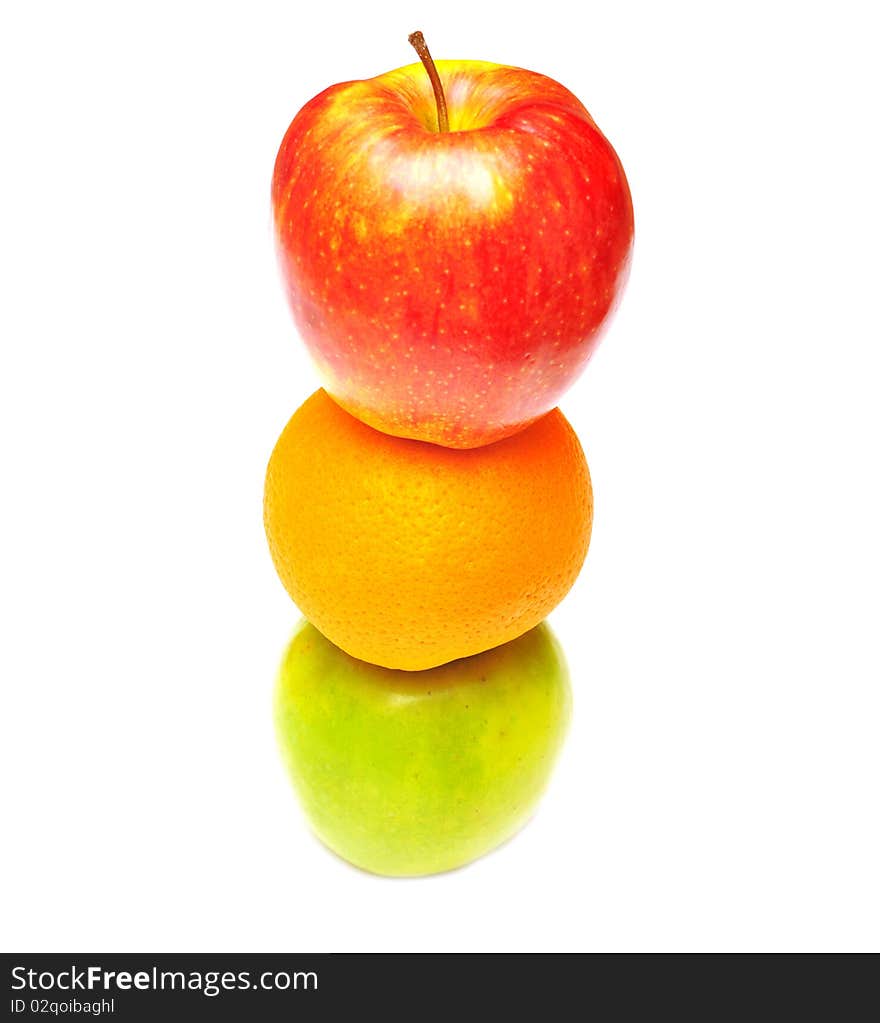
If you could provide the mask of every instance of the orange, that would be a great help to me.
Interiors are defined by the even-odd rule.
[[[330,640],[352,656],[389,668],[420,670],[484,651],[516,638],[539,623],[566,596],[586,557],[592,522],[592,492],[587,463],[575,433],[558,408],[510,438],[480,448],[457,450],[383,434],[355,419],[319,389],[289,420],[270,458],[265,485],[264,521],[273,561],[284,586],[305,616]]]

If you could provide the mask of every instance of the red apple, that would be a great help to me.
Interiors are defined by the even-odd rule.
[[[589,359],[626,280],[633,241],[632,203],[619,157],[576,97],[553,79],[524,69],[473,61],[432,61],[426,60],[367,80],[333,85],[306,104],[288,128],[277,156],[272,185],[274,222],[282,273],[295,321],[334,399],[361,420],[387,433],[462,448],[480,446],[512,434],[553,408]],[[435,93],[426,69],[443,83]],[[442,119],[443,92],[448,110],[448,131]]]

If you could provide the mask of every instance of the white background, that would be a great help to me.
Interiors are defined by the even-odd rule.
[[[6,4],[0,25],[2,318],[2,567],[3,945],[9,951],[326,951],[879,950],[878,789],[878,520],[878,243],[877,78],[871,3],[607,4],[410,3],[304,4]],[[277,756],[270,713],[274,671],[298,615],[274,575],[261,527],[262,474],[277,433],[317,382],[284,306],[271,243],[268,186],[277,145],[298,107],[330,83],[374,75],[414,60],[406,35],[423,28],[435,56],[488,59],[525,66],[560,79],[584,101],[623,159],[634,195],[638,238],[630,288],[601,349],[562,405],[583,440],[595,482],[596,530],[584,574],[551,619],[571,661],[576,718],[551,788],[532,824],[503,849],[461,872],[422,881],[385,881],[346,867],[310,837]]]

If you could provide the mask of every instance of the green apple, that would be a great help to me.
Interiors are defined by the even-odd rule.
[[[431,874],[459,867],[490,851],[514,834],[531,815],[547,783],[567,729],[571,711],[571,693],[565,659],[550,629],[543,623],[512,642],[477,655],[419,672],[387,669],[350,657],[305,621],[298,628],[284,656],[276,690],[276,721],[280,744],[295,787],[315,833],[334,852],[359,867],[378,874],[400,876]]]

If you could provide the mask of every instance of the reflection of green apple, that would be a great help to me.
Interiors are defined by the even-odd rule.
[[[479,857],[509,838],[531,814],[549,778],[570,718],[571,696],[566,666],[559,646],[547,626],[542,624],[514,641],[484,653],[420,672],[385,669],[350,657],[304,621],[285,652],[276,693],[276,720],[280,742],[295,786],[316,834],[335,852],[365,870],[396,876],[427,874],[452,869]]]

